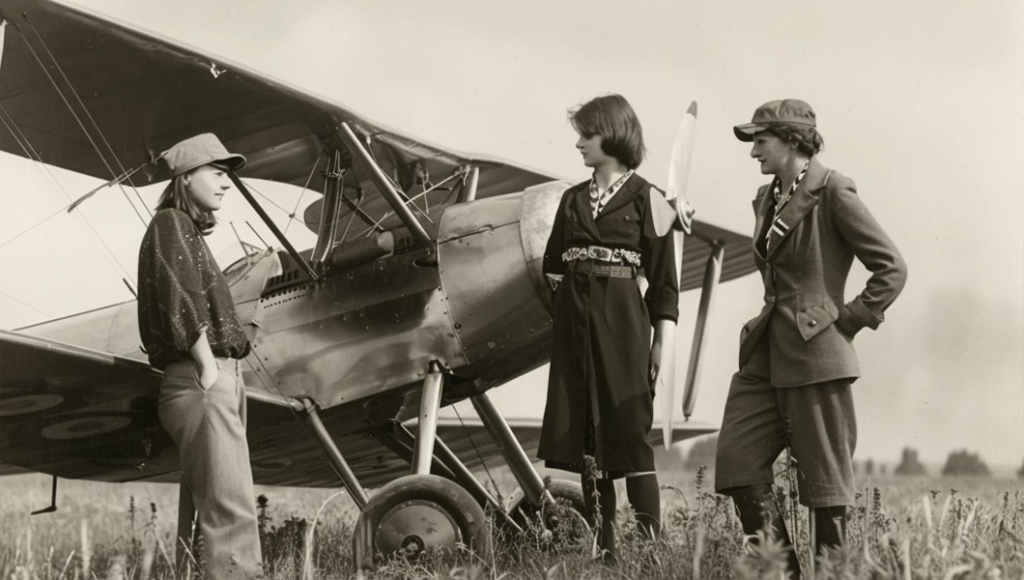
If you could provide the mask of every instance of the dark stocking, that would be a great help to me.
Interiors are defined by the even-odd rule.
[[[609,479],[594,479],[585,473],[582,477],[582,484],[587,511],[587,520],[592,527],[596,525],[597,506],[599,502],[601,523],[598,533],[598,547],[608,553],[613,560],[616,551],[615,542],[615,531],[614,527],[616,510],[616,493],[614,481]],[[600,497],[596,499],[594,495],[595,487]]]
[[[746,535],[753,536],[762,529],[767,530],[769,537],[773,537],[781,542],[787,548],[788,556],[788,568],[792,579],[800,579],[800,568],[798,558],[789,536],[781,510],[770,485],[762,485],[731,489],[724,492],[732,497]]]
[[[846,506],[829,506],[831,507],[815,508],[814,513],[816,529],[815,550],[818,555],[822,554],[824,548],[837,548],[844,544],[846,530],[847,510]]]
[[[652,473],[627,478],[626,483],[628,499],[635,513],[637,525],[644,537],[650,539],[657,539],[660,534],[660,490],[656,474]]]

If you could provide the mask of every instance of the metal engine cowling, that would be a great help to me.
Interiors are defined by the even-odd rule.
[[[563,182],[552,182],[532,187],[521,192],[453,206],[444,211],[438,234],[438,253],[439,271],[456,335],[480,387],[488,388],[512,379],[547,362],[549,357],[552,328],[550,293],[541,273],[543,254],[561,195],[570,184]]]

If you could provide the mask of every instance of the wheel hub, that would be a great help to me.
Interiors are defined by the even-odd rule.
[[[398,553],[407,558],[414,558],[425,552],[442,547],[454,548],[456,544],[462,541],[462,535],[454,519],[444,508],[433,502],[425,500],[412,500],[397,505],[385,514],[377,528],[375,542],[377,549],[383,554],[388,555]]]

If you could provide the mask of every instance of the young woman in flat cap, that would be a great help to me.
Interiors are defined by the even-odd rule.
[[[641,530],[653,539],[660,532],[660,495],[652,448],[647,438],[653,419],[654,384],[661,364],[661,339],[678,318],[678,277],[672,236],[656,236],[650,209],[652,197],[663,195],[635,172],[645,155],[641,126],[629,103],[618,94],[595,98],[570,113],[570,120],[579,137],[576,144],[584,165],[594,170],[592,178],[567,190],[562,197],[543,259],[543,271],[554,284],[554,337],[548,391],[538,456],[550,467],[581,473],[590,522],[595,521],[595,488],[599,493],[602,524],[599,534],[599,545],[614,559],[615,479],[625,477],[628,496]],[[643,271],[649,284],[645,297],[640,294],[635,277]],[[594,458],[597,478],[584,459]]]
[[[848,506],[854,502],[852,457],[857,437],[851,384],[861,375],[853,344],[854,336],[865,327],[876,329],[905,284],[907,269],[901,254],[862,202],[852,180],[823,166],[816,157],[823,147],[814,112],[805,101],[788,99],[770,102],[756,109],[751,123],[735,126],[734,133],[741,141],[753,143],[750,155],[759,163],[761,174],[773,176],[771,183],[760,187],[753,203],[756,219],[752,252],[763,279],[765,301],[761,313],[742,328],[738,373],[732,378],[719,437],[716,465],[716,491],[732,496],[746,535],[768,528],[787,546],[791,543],[779,506],[772,492],[774,461],[787,446],[795,463],[800,502],[812,509],[816,532],[816,552],[843,544]],[[855,257],[872,273],[862,293],[846,302],[845,283]],[[790,550],[789,571],[798,577],[800,572],[795,553]]]
[[[249,343],[240,326],[227,283],[203,238],[216,225],[213,215],[233,186],[227,171],[240,169],[246,162],[243,156],[228,153],[215,135],[204,134],[180,142],[163,154],[173,178],[164,192],[141,245],[139,259],[138,323],[143,344],[152,365],[166,374],[160,389],[158,413],[161,423],[178,446],[182,475],[179,499],[178,541],[179,566],[185,548],[193,548],[192,523],[198,510],[197,528],[202,538],[206,576],[212,578],[254,578],[262,573],[262,560],[258,534],[254,493],[246,434],[246,402],[239,361],[249,353]]]

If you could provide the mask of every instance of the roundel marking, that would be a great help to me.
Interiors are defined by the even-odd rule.
[[[44,428],[41,433],[42,437],[52,440],[68,440],[86,438],[109,433],[124,428],[131,424],[131,418],[122,416],[91,416],[57,423]]]
[[[63,396],[55,394],[41,394],[37,395],[29,395],[0,399],[0,417],[9,417],[42,411],[55,407],[65,401]]]

